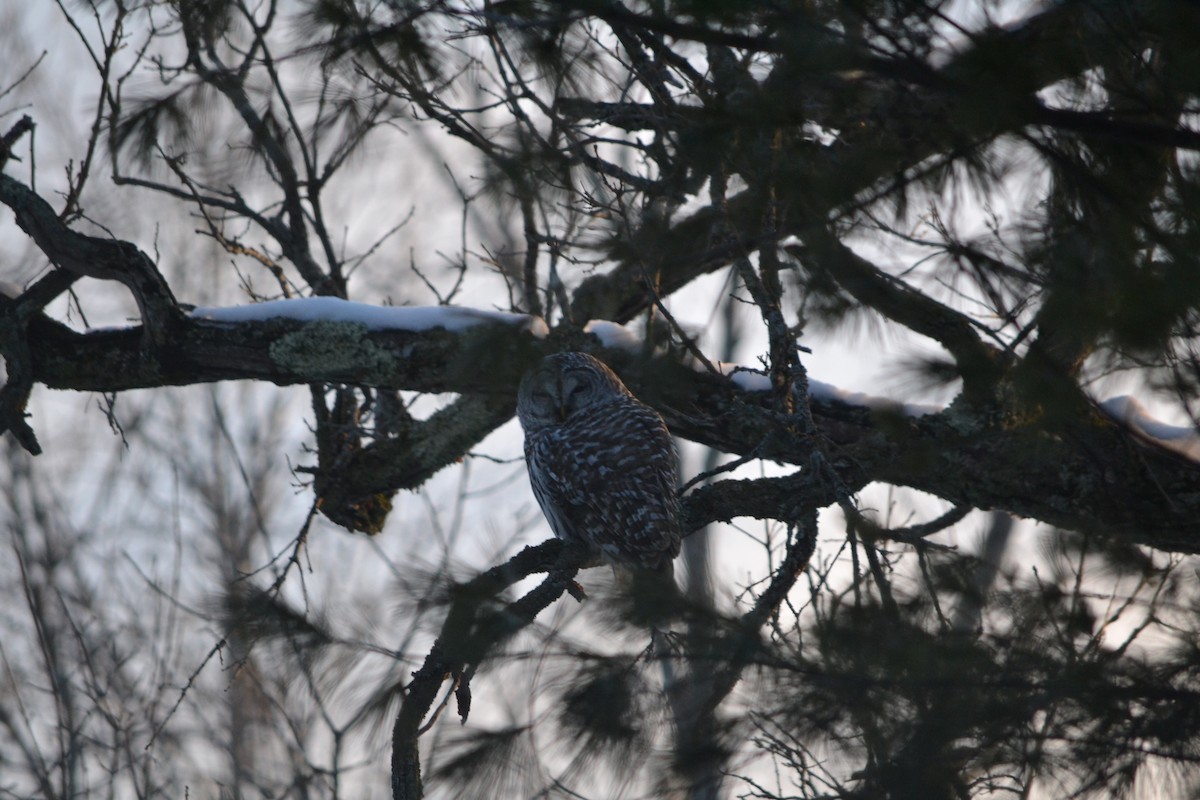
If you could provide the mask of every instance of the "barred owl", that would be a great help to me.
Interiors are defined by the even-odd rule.
[[[635,398],[613,371],[589,354],[570,352],[548,356],[522,380],[518,395],[517,412],[524,431],[527,466],[534,493],[557,538],[587,544],[610,563],[669,574],[680,549],[679,502],[676,484],[676,456],[667,428],[658,413]]]

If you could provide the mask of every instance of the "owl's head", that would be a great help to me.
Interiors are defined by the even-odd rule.
[[[593,407],[632,396],[615,372],[592,356],[578,351],[548,355],[522,379],[518,393],[517,413],[523,428],[528,432],[565,422],[575,414]]]

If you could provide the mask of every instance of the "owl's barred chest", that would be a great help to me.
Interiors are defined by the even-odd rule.
[[[526,453],[547,462],[566,463],[600,476],[637,467],[673,468],[670,437],[660,418],[651,410],[636,404],[624,404],[590,410],[588,414],[576,413],[560,424],[545,428],[526,438]]]
[[[589,413],[537,432],[527,437],[526,452],[536,492],[543,505],[572,507],[597,522],[615,521],[619,518],[653,527],[675,525],[674,515],[677,507],[675,455],[667,428],[653,411],[639,404],[626,404],[612,409],[594,409]]]

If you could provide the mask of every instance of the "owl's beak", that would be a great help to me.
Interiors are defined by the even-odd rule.
[[[567,410],[565,404],[557,404],[557,413],[559,422],[564,422],[566,418],[567,414]]]

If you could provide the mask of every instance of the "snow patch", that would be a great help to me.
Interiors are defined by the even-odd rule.
[[[199,307],[190,312],[193,318],[207,321],[235,323],[285,318],[301,321],[347,322],[361,324],[372,330],[394,330],[423,331],[441,328],[450,331],[460,331],[479,324],[494,323],[512,325],[529,332],[537,338],[545,338],[549,329],[542,317],[453,306],[404,307],[378,306],[330,297],[313,297],[279,300],[225,307]]]
[[[810,378],[808,382],[810,399],[819,402],[839,402],[849,405],[881,410],[898,411],[909,417],[919,417],[939,413],[944,410],[941,406],[910,403],[906,404],[890,399],[842,389],[831,384]],[[770,378],[761,371],[726,362],[719,362],[716,367],[741,389],[751,392],[764,392],[772,389]]]
[[[745,391],[752,392],[769,391],[773,388],[769,377],[757,370],[728,362],[716,362],[715,365],[722,374],[728,376],[734,384]],[[699,363],[693,366],[700,372],[705,369],[704,365]]]
[[[810,398],[819,401],[837,401],[851,405],[883,410],[897,410],[909,417],[919,417],[941,413],[945,409],[941,406],[915,403],[901,403],[892,399],[847,390],[809,378]]]
[[[1145,437],[1166,448],[1185,456],[1190,459],[1200,461],[1200,432],[1196,428],[1171,425],[1155,419],[1140,401],[1131,396],[1123,395],[1100,402],[1099,407],[1113,419]]]
[[[584,333],[591,334],[598,338],[604,348],[619,349],[631,352],[640,352],[643,346],[643,340],[630,330],[621,324],[606,320],[589,320],[583,328]]]
[[[1200,431],[1193,427],[1171,425],[1154,418],[1141,402],[1130,396],[1119,396],[1098,403],[1099,407],[1111,417],[1147,439],[1195,461],[1200,461]],[[891,399],[847,390],[810,378],[808,382],[810,399],[817,402],[839,402],[854,406],[882,410],[898,410],[906,416],[915,418],[940,413],[945,409],[941,406],[911,403],[899,403]],[[759,371],[722,361],[715,366],[742,390],[753,392],[769,391],[772,387],[768,376]]]
[[[1193,427],[1171,425],[1154,418],[1141,402],[1130,396],[1119,396],[1098,403],[1099,407],[1112,418],[1149,440],[1195,461],[1200,461],[1200,431]],[[810,399],[817,402],[839,402],[854,406],[882,410],[898,410],[906,416],[915,418],[940,413],[945,409],[941,406],[912,403],[900,403],[891,399],[847,390],[810,378],[808,382]],[[760,371],[721,361],[715,366],[742,390],[753,392],[771,391],[770,378]]]

